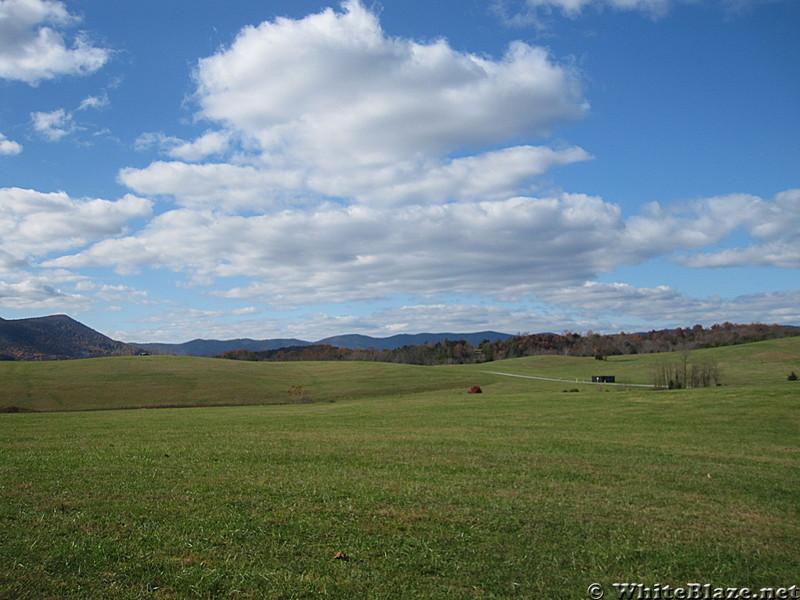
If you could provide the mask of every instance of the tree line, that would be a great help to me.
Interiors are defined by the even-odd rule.
[[[388,350],[376,349],[352,349],[323,345],[296,346],[264,351],[234,350],[221,353],[220,358],[253,361],[326,361],[337,360],[389,362],[420,365],[470,364],[537,355],[558,355],[582,357],[592,356],[601,361],[609,356],[679,351],[726,346],[800,335],[800,327],[758,324],[734,324],[726,322],[706,328],[700,325],[689,328],[665,329],[634,333],[598,334],[590,331],[583,335],[574,332],[529,334],[519,334],[504,340],[485,340],[476,346],[462,340],[449,340]]]

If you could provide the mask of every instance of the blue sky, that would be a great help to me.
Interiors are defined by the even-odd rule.
[[[573,0],[293,1],[0,0],[0,317],[11,319],[64,312],[121,341],[181,342],[198,337],[296,337],[312,341],[344,332],[380,336],[427,331],[626,331],[731,321],[800,324],[800,3],[795,0]]]

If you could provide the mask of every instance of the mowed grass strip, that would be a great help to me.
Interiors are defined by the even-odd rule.
[[[650,392],[588,388],[568,394],[545,382],[489,378],[481,396],[458,390],[390,394],[376,381],[377,396],[306,405],[0,415],[0,598],[93,598],[584,598],[589,583],[635,582],[677,585],[703,581],[719,586],[787,586],[799,583],[800,472],[798,387],[787,382],[765,387]]]

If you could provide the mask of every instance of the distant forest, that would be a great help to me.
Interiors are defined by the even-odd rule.
[[[394,350],[338,348],[328,345],[295,346],[273,350],[260,351],[238,350],[224,352],[218,358],[252,361],[299,361],[322,360],[375,361],[422,365],[469,364],[537,355],[559,355],[581,357],[593,356],[600,361],[610,356],[678,351],[726,346],[800,335],[800,327],[758,324],[734,324],[726,322],[706,328],[699,325],[689,328],[668,329],[641,333],[623,333],[604,335],[589,332],[585,335],[568,332],[561,334],[548,333],[516,335],[506,340],[485,341],[475,346],[463,340],[455,340],[402,347]]]

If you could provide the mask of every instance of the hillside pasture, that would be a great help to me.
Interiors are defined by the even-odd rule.
[[[61,361],[33,362],[0,362],[0,408],[12,406],[31,411],[59,411],[170,407],[281,404],[296,402],[298,395],[305,395],[313,401],[328,402],[352,398],[375,398],[402,393],[469,387],[469,374],[446,369],[440,370],[416,366],[381,363],[294,362],[290,363],[257,363],[205,358],[166,356],[137,356]]]
[[[116,408],[152,397],[162,404],[227,400],[288,399],[288,387],[302,384],[317,403],[309,404],[10,414],[0,416],[0,598],[36,599],[335,598],[586,598],[589,583],[600,582],[614,599],[614,581],[681,586],[694,581],[718,587],[788,587],[800,583],[800,498],[800,383],[785,380],[790,370],[799,371],[800,345],[780,340],[716,351],[728,383],[720,387],[665,391],[527,380],[483,374],[481,365],[430,368],[358,363],[253,364],[190,358],[140,357],[83,361],[58,375],[69,363],[11,365],[1,381],[30,391],[30,408],[58,407],[53,397],[36,404],[37,395],[59,384],[62,404],[99,409],[125,386],[139,390],[115,399]],[[586,380],[599,368],[623,380],[646,383],[650,355],[600,361],[537,357],[502,362],[502,370]],[[484,394],[467,394],[471,384],[480,384]],[[115,371],[127,384],[115,388]]]

